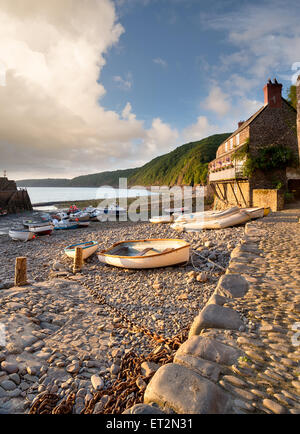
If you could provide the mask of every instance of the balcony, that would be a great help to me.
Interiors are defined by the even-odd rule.
[[[214,169],[213,167],[210,167],[209,176],[209,182],[214,182],[224,180],[239,179],[243,179],[247,178],[243,175],[243,169],[244,161],[238,162],[233,163],[233,167],[228,167],[228,165],[219,167],[218,169]]]

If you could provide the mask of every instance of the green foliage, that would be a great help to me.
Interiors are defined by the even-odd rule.
[[[136,172],[129,180],[131,185],[167,185],[186,184],[184,185],[206,184],[208,169],[208,163],[215,158],[216,152],[220,144],[230,136],[230,132],[226,134],[217,134],[199,141],[188,143],[177,148],[173,151],[169,153],[156,158],[145,165]]]
[[[260,149],[258,154],[255,160],[255,166],[257,169],[269,171],[272,170],[285,168],[293,163],[293,152],[288,148],[284,146],[278,145],[273,145]]]
[[[288,90],[288,101],[296,110],[297,108],[297,103],[296,86],[292,84]]]
[[[198,184],[205,185],[207,181],[208,169],[208,163],[215,158],[216,152],[219,145],[229,137],[232,133],[223,133],[214,135],[199,141],[187,143],[177,148],[169,153],[158,157],[152,160],[140,168],[113,171],[81,176],[71,179],[55,179],[25,180],[17,182],[19,186],[30,187],[38,186],[41,187],[98,187],[102,185],[108,185],[114,187],[118,187],[119,178],[128,178],[128,186],[141,185],[145,186],[156,185],[193,185]]]
[[[249,139],[247,139],[246,142],[233,153],[231,159],[233,160],[240,161],[247,157],[249,157]]]

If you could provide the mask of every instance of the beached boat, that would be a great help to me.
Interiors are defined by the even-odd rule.
[[[78,227],[82,228],[87,227],[90,225],[90,221],[89,220],[87,221],[80,221],[79,219],[78,223],[77,221]]]
[[[78,222],[74,221],[72,222],[68,220],[63,220],[61,221],[55,221],[54,228],[56,230],[62,230],[75,229],[79,227]]]
[[[21,227],[14,227],[16,228],[11,228],[8,233],[11,238],[16,241],[23,241],[25,242],[35,238],[36,236],[35,234],[27,229],[25,229]]]
[[[27,219],[29,220],[23,220],[23,225],[25,228],[29,228],[34,226],[38,226],[40,227],[45,226],[45,227],[50,225],[48,224],[52,224],[52,221],[45,221],[37,220],[33,220]]]
[[[89,257],[97,251],[98,247],[98,242],[94,241],[90,241],[90,242],[81,243],[68,246],[64,249],[65,252],[67,256],[74,259],[75,255],[75,251],[76,247],[81,247],[83,250],[83,259],[85,259]]]
[[[0,208],[0,216],[6,216],[8,213],[8,211],[4,209]]]
[[[85,221],[89,220],[89,214],[86,212],[78,212],[74,213],[71,213],[69,216],[70,221]]]
[[[271,208],[269,207],[265,207],[264,210],[264,217],[269,215],[271,211]]]
[[[98,255],[99,261],[103,263],[123,268],[137,269],[166,267],[187,262],[190,256],[190,244],[184,240],[178,239],[146,239],[144,240],[137,240],[123,241],[115,244],[109,249],[101,251]]]
[[[230,215],[226,215],[221,218],[217,218],[212,220],[206,219],[208,220],[198,220],[194,222],[190,222],[182,223],[175,222],[170,228],[181,231],[198,231],[206,229],[221,229],[238,225],[245,223],[251,219],[249,212],[245,212],[241,210],[240,211]]]
[[[43,225],[39,223],[40,224],[29,226],[29,231],[33,233],[38,236],[51,235],[52,231],[53,233],[54,225],[51,223],[47,225]]]
[[[180,208],[170,208],[164,209],[164,213],[165,212],[169,214],[182,214],[189,211],[191,209],[187,207],[182,207]]]
[[[162,216],[156,216],[149,219],[150,222],[154,224],[158,224],[171,223],[175,220],[174,219],[173,215],[166,215]]]
[[[250,218],[253,219],[260,218],[264,217],[265,208],[263,207],[258,207],[256,208],[243,208],[240,210],[244,211],[249,214]]]
[[[238,212],[239,212],[239,208],[237,206],[227,209],[228,210],[216,211],[214,210],[206,211],[184,214],[175,214],[174,216],[175,220],[175,223],[186,222],[186,223],[190,222],[194,222],[200,220],[214,220],[218,218],[222,218],[226,216],[234,214]]]

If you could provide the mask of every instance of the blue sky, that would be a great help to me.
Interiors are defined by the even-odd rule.
[[[254,107],[263,103],[262,88],[268,77],[277,77],[284,85],[283,96],[286,96],[286,90],[291,83],[292,63],[283,63],[269,64],[265,69],[266,74],[256,74],[245,69],[245,63],[235,63],[231,66],[226,66],[226,59],[240,55],[250,41],[241,41],[240,46],[230,40],[230,32],[235,29],[235,22],[241,27],[241,32],[247,28],[247,21],[241,23],[242,15],[250,12],[249,23],[255,21],[255,13],[259,25],[263,25],[264,21],[259,15],[268,9],[268,3],[240,1],[222,1],[212,2],[197,0],[160,0],[116,2],[116,9],[125,31],[117,45],[106,55],[107,63],[101,74],[101,81],[108,92],[101,101],[106,108],[119,111],[130,99],[133,111],[146,121],[149,128],[153,118],[158,117],[175,128],[182,130],[197,120],[198,115],[206,115],[213,124],[220,124],[220,117],[228,114],[221,110],[220,115],[213,110],[206,110],[205,101],[214,85],[235,101],[240,95],[234,96],[230,91],[239,91],[253,102]],[[236,74],[254,83],[249,89],[234,89],[234,78]],[[249,52],[247,58],[249,64],[261,61],[261,55]],[[252,107],[239,110],[241,120],[253,113]],[[235,127],[238,115],[234,112],[231,125],[229,118],[226,124],[230,130]],[[273,16],[275,36],[280,15]],[[299,45],[295,49],[295,58],[293,63],[300,59]],[[268,30],[261,39],[270,37],[274,32]],[[277,12],[282,8],[279,1]],[[278,37],[284,36],[278,32]]]
[[[153,158],[187,142],[199,140],[212,134],[234,131],[239,120],[245,120],[263,105],[263,87],[269,77],[283,83],[283,97],[300,70],[300,6],[297,0],[265,0],[261,1],[219,0],[212,2],[197,0],[49,0],[26,0],[26,6],[10,0],[0,0],[0,117],[0,149],[3,166],[13,178],[65,177],[140,166]]]

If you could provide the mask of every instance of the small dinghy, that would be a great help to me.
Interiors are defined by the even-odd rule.
[[[249,215],[251,219],[255,219],[264,217],[265,208],[263,207],[257,208],[243,208],[240,210],[244,211],[249,214]]]
[[[213,220],[225,217],[226,216],[234,214],[238,212],[239,212],[239,208],[237,206],[221,211],[214,211],[216,210],[208,211],[198,212],[186,214],[181,214],[179,215],[175,214],[175,223],[185,222],[185,223],[198,221],[207,220]]]
[[[59,222],[57,221],[55,221],[54,229],[57,230],[61,230],[76,229],[79,227],[78,222],[75,221],[63,220]]]
[[[96,252],[98,248],[98,242],[94,241],[90,241],[90,242],[81,243],[72,245],[69,246],[64,249],[66,255],[69,257],[74,259],[75,255],[75,251],[76,247],[81,247],[83,250],[83,259],[86,259]]]
[[[53,233],[54,226],[51,222],[51,224],[48,223],[47,225],[41,225],[40,223],[37,225],[29,226],[29,231],[33,233],[38,236],[51,235],[52,231]]]
[[[11,238],[16,241],[22,241],[26,242],[30,240],[35,238],[36,236],[34,233],[27,229],[15,227],[16,228],[11,228],[8,233]]]
[[[211,220],[207,219],[198,220],[194,222],[179,223],[175,222],[170,228],[181,231],[187,231],[195,232],[206,229],[221,229],[238,225],[245,223],[251,219],[249,212],[247,212],[240,210],[240,211],[230,215],[226,215],[221,218],[216,218]]]
[[[87,227],[90,225],[90,221],[80,221],[79,219],[78,223],[77,221],[78,227],[82,228]]]
[[[173,215],[166,215],[162,216],[156,216],[149,219],[149,221],[153,224],[158,224],[171,223],[175,220],[174,219]]]
[[[188,261],[190,256],[190,244],[184,240],[178,239],[148,239],[144,240],[136,240],[124,241],[114,244],[111,248],[101,251],[98,255],[99,262],[123,268],[137,269],[166,267],[184,263]]]
[[[34,226],[38,226],[40,227],[45,226],[49,226],[51,223],[51,221],[32,220],[23,220],[23,225],[25,228],[29,228]]]

